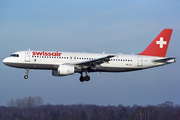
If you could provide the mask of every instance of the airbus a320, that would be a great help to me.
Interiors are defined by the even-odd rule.
[[[172,29],[164,29],[151,43],[143,52],[136,55],[127,55],[118,53],[116,54],[107,54],[101,53],[103,54],[95,53],[85,53],[67,52],[45,51],[39,51],[31,50],[15,52],[8,57],[3,60],[3,63],[8,66],[13,67],[26,69],[26,73],[24,77],[27,80],[28,76],[29,69],[33,69],[52,70],[52,75],[55,76],[64,76],[71,75],[75,73],[80,73],[80,78],[78,79],[82,82],[91,80],[90,79],[88,75],[89,72],[124,72],[140,70],[155,67],[172,63],[176,62],[174,57],[166,57],[165,58],[168,47],[170,39],[172,33]],[[85,73],[85,75],[82,74]]]

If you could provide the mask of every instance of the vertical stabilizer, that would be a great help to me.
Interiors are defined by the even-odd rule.
[[[152,42],[142,53],[138,54],[139,55],[153,56],[164,57],[166,56],[166,54],[168,47],[170,39],[173,29],[164,29]]]

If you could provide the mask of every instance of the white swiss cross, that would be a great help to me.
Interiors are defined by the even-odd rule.
[[[163,37],[160,37],[160,41],[155,41],[157,42],[155,43],[160,45],[160,48],[163,48],[163,45],[167,44],[167,41],[163,41]]]

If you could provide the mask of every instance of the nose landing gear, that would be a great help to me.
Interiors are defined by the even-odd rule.
[[[26,76],[25,74],[24,79],[27,79],[28,77],[29,69],[26,69]]]

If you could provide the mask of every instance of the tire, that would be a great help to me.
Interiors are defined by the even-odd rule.
[[[90,80],[90,77],[89,76],[85,76],[85,80],[88,81]]]
[[[24,79],[27,79],[28,77],[28,75],[26,75],[25,74]]]
[[[80,82],[84,82],[85,80],[85,78],[83,77],[81,77],[79,78]]]

